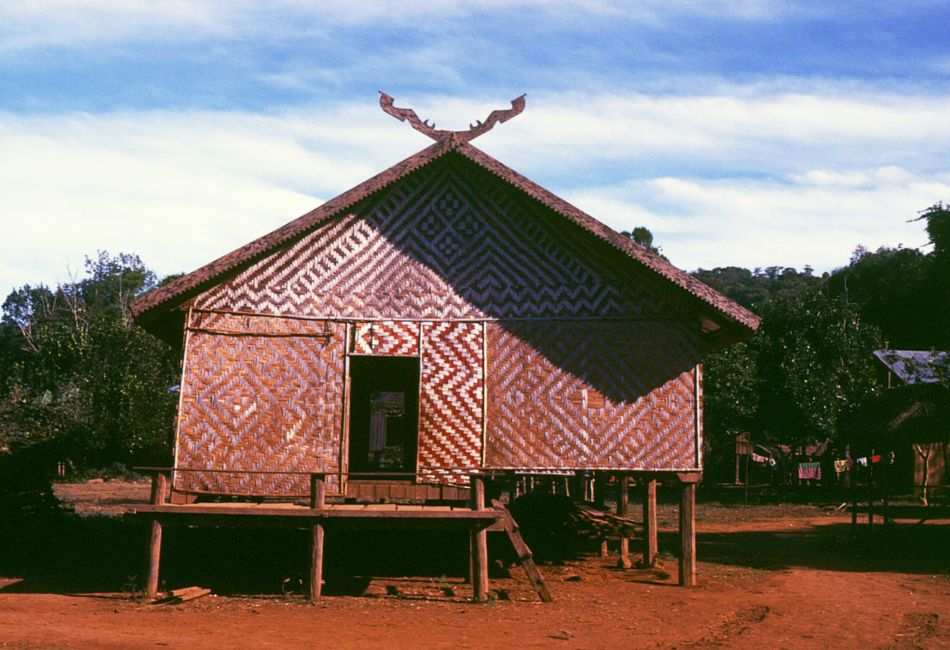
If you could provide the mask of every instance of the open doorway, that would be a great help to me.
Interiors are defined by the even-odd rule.
[[[366,478],[382,478],[394,474],[415,474],[418,437],[419,359],[413,357],[352,356],[350,362],[349,472],[374,475]]]

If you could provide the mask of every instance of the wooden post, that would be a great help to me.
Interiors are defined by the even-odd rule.
[[[322,574],[324,550],[324,526],[318,522],[311,525],[311,555],[309,599],[313,603],[321,598],[322,590]],[[325,499],[326,487],[324,474],[310,474],[310,508],[321,511],[325,505]]]
[[[884,526],[889,527],[892,523],[889,513],[889,504],[888,477],[890,456],[893,452],[889,451],[888,453],[882,455],[882,462],[880,468],[882,495],[882,513]]]
[[[681,486],[681,499],[679,517],[679,531],[681,551],[679,561],[679,586],[696,586],[695,504],[696,483],[692,482],[688,483],[684,482]]]
[[[656,498],[657,480],[653,478],[644,482],[643,511],[644,532],[642,565],[651,567],[656,565],[658,553],[657,518]]]
[[[471,531],[471,554],[473,597],[476,602],[483,602],[487,601],[489,587],[488,582],[488,567],[487,534],[486,529],[476,530]],[[471,489],[470,493],[472,510],[486,510],[484,478],[478,475],[472,475],[470,479]]]
[[[852,464],[850,480],[850,489],[849,487],[852,505],[852,510],[851,523],[852,529],[855,529],[857,525],[858,515],[858,494],[857,477],[858,473]]]
[[[162,524],[157,520],[153,518],[151,525],[146,592],[148,599],[155,599],[158,593],[160,560],[162,533]],[[158,471],[152,474],[151,499],[152,505],[161,505],[165,503],[166,481],[166,475],[162,472]]]
[[[598,508],[605,508],[606,474],[602,472],[595,472],[593,476],[593,501]],[[609,553],[607,539],[601,541],[600,552],[600,558],[607,558]]]
[[[626,517],[628,509],[629,495],[628,473],[621,472],[617,476],[618,489],[617,510],[617,514],[622,517]],[[632,567],[632,562],[629,556],[629,540],[623,532],[621,532],[619,543],[619,552],[618,567],[624,569],[628,569]]]

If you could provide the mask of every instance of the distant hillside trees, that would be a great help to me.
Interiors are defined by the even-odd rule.
[[[750,431],[757,440],[775,439],[793,443],[835,438],[839,418],[867,404],[881,389],[872,351],[884,347],[912,349],[950,349],[950,259],[948,238],[950,214],[942,203],[921,212],[934,249],[926,253],[913,249],[883,247],[874,252],[858,246],[848,265],[817,278],[808,267],[802,272],[784,267],[750,270],[734,267],[695,271],[695,276],[763,317],[759,332],[746,342],[712,355],[705,360],[705,404],[707,451],[713,458],[731,455],[735,434]]]

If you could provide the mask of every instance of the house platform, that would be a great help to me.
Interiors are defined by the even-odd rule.
[[[483,477],[471,476],[471,506],[447,505],[325,503],[325,474],[311,474],[311,497],[308,504],[226,502],[195,504],[168,503],[168,470],[151,467],[152,473],[152,496],[150,504],[137,506],[126,516],[133,520],[146,520],[151,526],[147,588],[149,598],[157,597],[163,527],[174,525],[232,527],[250,526],[287,527],[310,530],[311,536],[310,580],[310,600],[319,600],[321,593],[325,534],[340,529],[377,529],[452,530],[469,533],[471,554],[470,577],[475,602],[488,599],[488,574],[487,531],[500,531],[506,533],[529,580],[542,601],[549,602],[552,598],[510,512],[498,503],[486,508]]]

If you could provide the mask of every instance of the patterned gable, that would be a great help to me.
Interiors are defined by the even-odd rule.
[[[499,319],[503,318],[598,317],[647,318],[684,312],[684,306],[646,275],[617,265],[607,248],[533,200],[515,191],[481,167],[449,155],[398,181],[368,201],[197,297],[196,308],[333,318]]]

